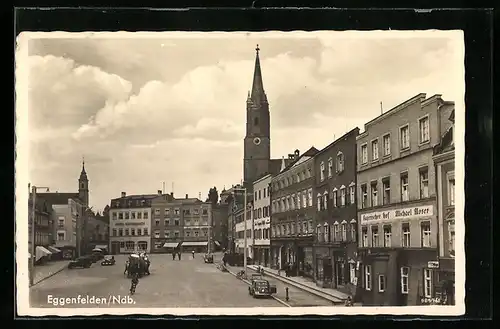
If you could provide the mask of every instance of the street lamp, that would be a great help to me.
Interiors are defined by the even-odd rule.
[[[36,235],[36,197],[37,189],[39,188],[46,189],[47,192],[49,192],[49,187],[38,187],[33,185],[31,187],[32,201],[31,218],[32,216],[31,225],[31,248],[30,252],[31,254],[29,266],[29,283],[31,287],[34,283],[34,271],[36,259],[35,255],[36,253],[36,247],[35,243]],[[28,188],[30,188],[30,184],[28,184]]]
[[[234,188],[233,191],[236,192],[244,192],[244,272],[245,280],[247,277],[247,211],[248,207],[247,202],[247,188]]]

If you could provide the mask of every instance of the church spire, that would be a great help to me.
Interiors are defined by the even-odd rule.
[[[267,102],[267,98],[265,93],[264,90],[262,77],[260,61],[259,54],[260,49],[258,45],[257,44],[256,51],[256,55],[254,73],[252,88],[250,97],[254,103],[256,103]]]
[[[82,170],[80,176],[80,180],[87,180],[87,174],[85,170],[85,160],[83,155],[82,160]]]

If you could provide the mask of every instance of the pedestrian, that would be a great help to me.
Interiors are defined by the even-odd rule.
[[[177,253],[173,252],[172,253],[173,260],[175,260],[175,256],[176,254]]]
[[[194,260],[195,256],[195,252],[196,251],[192,250],[192,257]]]

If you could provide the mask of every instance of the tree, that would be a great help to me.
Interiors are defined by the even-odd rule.
[[[216,187],[214,185],[214,187],[209,189],[208,197],[206,200],[206,202],[211,202],[213,206],[214,205],[217,204],[219,200],[219,197],[218,192]]]

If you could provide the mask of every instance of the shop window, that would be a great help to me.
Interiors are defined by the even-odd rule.
[[[384,292],[385,290],[385,284],[386,286],[385,279],[385,275],[379,275],[378,278],[378,291],[380,292]]]
[[[409,267],[401,267],[400,273],[401,285],[401,293],[404,294],[408,294],[409,290]]]
[[[371,289],[371,265],[366,265],[364,266],[365,270],[365,289],[368,291],[372,290]]]

